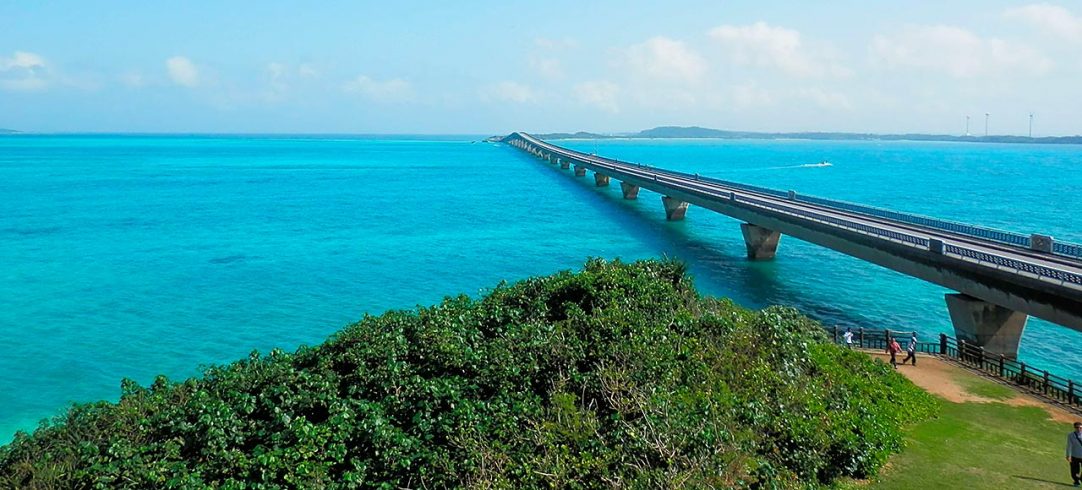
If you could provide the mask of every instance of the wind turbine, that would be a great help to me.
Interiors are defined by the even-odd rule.
[[[985,116],[985,132],[984,136],[987,137],[988,135],[988,125],[990,113],[986,112]]]
[[[1032,139],[1032,132],[1033,120],[1034,114],[1031,112],[1029,115],[1029,133],[1028,137]]]
[[[965,127],[965,136],[970,136],[970,129],[969,131],[970,123],[970,116],[966,114],[965,119],[966,120]]]

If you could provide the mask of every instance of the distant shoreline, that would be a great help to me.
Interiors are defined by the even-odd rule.
[[[966,136],[923,134],[883,134],[832,132],[790,132],[792,133],[731,131],[697,127],[670,127],[653,128],[635,133],[619,134],[603,134],[584,132],[535,134],[539,138],[549,140],[643,139],[716,139],[735,140],[758,139],[766,140],[883,141],[950,142],[981,143],[1047,144],[1082,144],[1082,135],[1068,136],[1029,137],[1008,135]]]

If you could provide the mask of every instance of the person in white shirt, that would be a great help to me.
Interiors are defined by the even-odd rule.
[[[915,366],[916,364],[916,359],[915,355],[917,347],[917,339],[916,335],[913,335],[910,340],[907,347],[907,356],[902,362],[903,365],[912,358],[912,365]]]
[[[843,335],[844,340],[848,348],[851,349],[853,348],[853,334],[850,327],[846,331]]]

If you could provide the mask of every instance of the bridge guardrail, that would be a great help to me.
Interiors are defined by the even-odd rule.
[[[1007,267],[1037,275],[1047,277],[1074,284],[1082,285],[1082,275],[1054,269],[1039,265],[1020,261],[950,244],[944,244],[944,253],[952,253],[984,262]]]
[[[976,237],[1025,248],[1031,247],[1031,237],[1020,233],[952,221],[911,213],[902,212],[851,202],[819,197],[796,194],[792,196],[797,200],[864,214]],[[711,177],[705,177],[695,174],[666,170],[670,173],[729,186],[782,197],[789,197],[789,193],[785,191],[724,180]],[[1082,258],[1082,245],[1066,242],[1054,241],[1052,247],[1052,254],[1075,258]],[[535,141],[548,145],[540,140]]]
[[[794,214],[848,228],[897,240],[926,248],[930,246],[930,241],[926,238],[911,235],[895,231],[824,215],[808,211],[777,205],[756,199],[743,196],[737,196],[733,198],[739,202],[746,202],[757,206],[764,207],[787,213]]]
[[[1063,242],[1053,242],[1052,248],[1054,253],[1061,255],[1076,257],[1082,257],[1082,245]]]

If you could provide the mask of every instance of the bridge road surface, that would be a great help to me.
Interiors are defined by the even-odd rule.
[[[768,232],[781,232],[958,291],[961,295],[948,295],[947,304],[958,338],[984,346],[988,352],[1015,357],[1027,314],[1082,332],[1082,259],[1040,251],[966,234],[799,200],[791,192],[785,197],[733,183],[591,155],[553,145],[524,133],[513,133],[503,140],[552,162],[558,158],[628,184],[655,191],[674,200],[698,205],[746,222]],[[749,243],[749,258],[755,245]],[[773,248],[766,255],[773,257]]]

